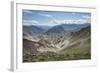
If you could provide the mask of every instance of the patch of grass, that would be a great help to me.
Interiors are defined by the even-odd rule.
[[[71,60],[77,60],[86,59],[90,59],[91,57],[91,52],[89,51],[92,51],[88,48],[76,48],[72,49],[69,49],[62,54],[55,54],[51,53],[53,54],[41,53],[34,55],[27,55],[23,57],[23,62],[34,62],[47,61],[58,61]]]
[[[90,59],[91,57],[91,51],[90,47],[78,47],[80,48],[75,48],[66,50],[65,54],[66,54],[70,55],[69,59],[75,60],[84,59]]]

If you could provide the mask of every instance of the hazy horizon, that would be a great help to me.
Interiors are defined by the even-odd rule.
[[[26,26],[31,25],[35,25],[39,26],[37,25],[46,26],[53,26],[63,24],[78,24],[91,23],[91,13],[87,13],[73,12],[68,12],[54,11],[42,11],[38,10],[40,11],[34,10],[29,10],[23,9],[23,13],[22,16],[23,14],[22,19],[23,25],[28,25]]]

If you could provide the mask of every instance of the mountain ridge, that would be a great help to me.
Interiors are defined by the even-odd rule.
[[[51,27],[48,26],[42,27],[38,25],[36,26],[37,25],[23,26],[23,30],[24,34],[32,35],[37,34],[44,34],[55,33],[68,32],[73,32],[81,30],[82,28],[90,26],[90,24],[60,24],[62,25],[58,25]],[[47,27],[47,28],[46,29],[46,27]]]

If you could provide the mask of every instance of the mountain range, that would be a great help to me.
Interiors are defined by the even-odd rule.
[[[35,26],[37,25],[33,25],[27,26],[23,25],[23,33],[24,37],[26,35],[31,35],[40,34],[44,34],[57,33],[69,32],[73,32],[81,30],[83,28],[90,26],[90,24],[86,23],[88,24],[63,24],[50,27],[52,26],[41,26],[39,25]]]
[[[22,38],[23,42],[23,62],[31,62],[48,61],[54,61],[69,60],[73,60],[86,59],[90,59],[91,57],[91,24],[85,23],[87,24],[63,24],[54,26],[50,27],[52,26],[47,26],[33,25],[27,26],[23,25],[23,40]]]

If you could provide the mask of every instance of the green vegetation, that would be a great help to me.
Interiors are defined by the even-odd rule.
[[[23,57],[23,62],[33,62],[46,61],[58,61],[71,60],[75,60],[86,59],[90,59],[91,57],[91,50],[88,48],[76,48],[72,49],[68,49],[63,53],[59,54],[51,53],[52,52],[44,53],[38,53],[35,55],[27,55]]]

